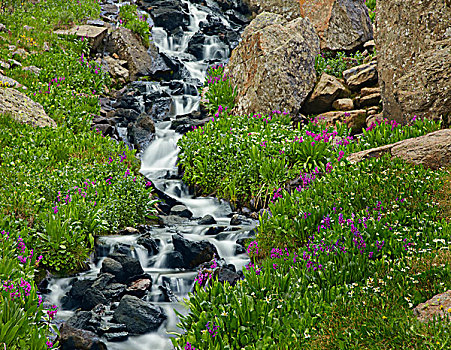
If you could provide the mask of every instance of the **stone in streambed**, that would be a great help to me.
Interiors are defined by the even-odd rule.
[[[205,262],[211,261],[215,256],[219,259],[219,255],[215,246],[211,243],[206,240],[198,241],[190,241],[186,239],[179,235],[172,235],[172,241],[174,246],[174,250],[178,252],[182,255],[186,268],[194,268]]]
[[[171,213],[172,215],[176,215],[181,217],[190,218],[194,215],[193,214],[186,206],[182,205],[177,205],[173,207],[172,206]]]
[[[108,304],[108,300],[105,297],[102,292],[95,288],[90,287],[92,288],[87,289],[84,294],[81,303],[81,309],[84,310],[92,310],[96,305],[101,304]]]
[[[121,300],[119,306],[115,311],[113,317],[113,321],[125,325],[128,332],[134,334],[142,334],[157,330],[161,324],[165,321],[167,317],[161,307],[146,302],[134,296],[126,295]]]
[[[60,334],[59,338],[58,338],[61,350],[107,350],[106,344],[102,342],[97,335],[89,331],[74,328],[65,323],[64,322],[60,329]]]
[[[208,214],[203,217],[198,222],[199,225],[205,225],[216,224],[216,221],[212,215],[211,215]]]
[[[125,294],[132,295],[140,298],[144,296],[146,292],[150,290],[152,286],[152,282],[151,279],[140,279],[136,281],[135,281],[125,290]]]

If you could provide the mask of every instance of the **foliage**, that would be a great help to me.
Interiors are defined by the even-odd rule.
[[[321,348],[353,349],[371,347],[375,342],[382,347],[401,345],[414,335],[416,345],[420,343],[424,334],[442,334],[441,345],[450,341],[444,326],[437,324],[422,325],[414,321],[410,307],[450,288],[450,265],[428,271],[428,260],[436,257],[428,252],[432,249],[447,249],[451,232],[449,224],[438,219],[436,206],[429,195],[440,186],[444,172],[426,170],[421,167],[407,166],[400,161],[391,162],[385,158],[347,168],[346,172],[336,169],[330,174],[317,179],[306,188],[292,195],[297,201],[295,206],[287,208],[286,193],[269,207],[271,214],[262,216],[256,243],[252,242],[248,249],[253,259],[244,272],[244,279],[234,287],[211,280],[203,286],[196,285],[195,291],[186,302],[191,312],[181,318],[180,326],[186,331],[172,342],[179,348],[187,344],[201,348],[218,349],[287,349],[300,346],[315,349],[321,343],[329,344]],[[218,327],[215,337],[205,328],[208,320]],[[306,222],[304,231],[300,232],[292,221],[297,218]],[[278,237],[274,232],[281,222],[286,223],[283,235]],[[362,317],[362,307],[376,318]],[[342,324],[331,328],[335,318],[339,318]],[[422,260],[424,267],[420,263],[414,270],[412,262]],[[286,213],[285,217],[276,223],[273,219]],[[291,248],[287,247],[292,237],[296,239]],[[303,232],[305,238],[298,242],[299,234]],[[356,325],[351,333],[349,321]],[[266,235],[261,234],[270,228],[273,230]],[[397,316],[386,322],[387,316]],[[330,337],[337,341],[331,345]],[[298,211],[294,217],[289,214]]]
[[[203,90],[205,93],[205,99],[208,101],[206,106],[211,115],[217,111],[220,105],[221,109],[230,110],[234,107],[234,103],[237,93],[236,88],[232,87],[229,81],[229,77],[224,72],[224,66],[221,64],[209,68],[206,79],[204,83]]]
[[[290,118],[285,112],[275,111],[268,115],[259,114],[240,116],[231,115],[220,106],[211,122],[186,134],[179,142],[180,149],[179,158],[184,170],[184,180],[189,183],[198,185],[206,195],[215,191],[218,196],[242,203],[249,203],[255,207],[264,206],[268,201],[274,190],[289,180],[296,178],[300,172],[311,171],[316,168],[320,171],[326,171],[337,158],[344,147],[333,142],[339,131],[321,128],[312,123],[305,129],[293,129]],[[340,130],[341,134],[348,131]]]
[[[369,13],[369,17],[370,17],[372,23],[374,23],[376,15],[376,0],[365,0],[365,3],[368,8]]]
[[[40,350],[50,348],[54,345],[49,339],[53,332],[58,332],[55,326],[50,323],[56,312],[56,307],[52,306],[49,310],[44,309],[41,296],[37,294],[37,288],[33,281],[34,270],[42,258],[32,249],[28,249],[20,236],[12,233],[0,231],[0,245],[1,249],[0,256],[0,346],[9,349],[25,349]]]
[[[377,120],[374,124],[374,121],[368,128],[363,130],[363,136],[356,140],[358,142],[352,143],[348,146],[349,151],[355,152],[380,146],[398,142],[398,141],[421,136],[440,129],[441,127],[441,122],[427,119],[421,119],[414,116],[409,124],[404,126],[398,123],[394,120],[385,119],[382,121]]]
[[[365,57],[362,53],[358,52],[348,55],[344,52],[340,52],[334,53],[330,52],[322,53],[315,58],[315,69],[319,77],[323,72],[334,76],[338,78],[342,78],[342,73],[346,70],[351,68],[355,66],[363,64]]]
[[[127,4],[120,7],[119,17],[120,19],[120,23],[125,27],[131,30],[140,36],[145,46],[149,47],[150,44],[149,37],[151,35],[149,23],[148,25],[147,21],[148,15],[144,13],[139,12],[136,5],[131,5]]]

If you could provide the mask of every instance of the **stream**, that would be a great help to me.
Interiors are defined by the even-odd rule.
[[[238,272],[249,262],[247,254],[236,240],[251,237],[257,221],[242,217],[231,226],[233,211],[226,201],[213,198],[193,196],[188,187],[181,179],[177,166],[178,147],[177,142],[183,135],[170,128],[173,120],[199,110],[200,97],[197,89],[205,79],[207,68],[213,64],[225,62],[230,54],[230,46],[221,41],[217,35],[205,35],[201,54],[189,54],[190,42],[202,26],[212,18],[212,8],[217,8],[216,3],[206,0],[208,7],[185,0],[180,0],[181,5],[189,19],[182,31],[169,31],[164,27],[153,26],[152,35],[159,51],[171,59],[177,59],[185,73],[182,79],[159,82],[138,82],[142,97],[141,108],[145,112],[145,100],[156,94],[168,94],[172,100],[165,119],[155,123],[155,138],[141,155],[141,172],[166,199],[167,215],[162,215],[164,226],[144,226],[115,235],[98,237],[95,251],[89,264],[90,270],[71,277],[51,279],[48,287],[49,293],[45,295],[45,301],[58,306],[57,322],[62,322],[74,316],[77,308],[70,300],[72,286],[83,281],[96,281],[102,278],[105,259],[119,252],[140,263],[143,271],[142,278],[151,278],[151,286],[140,299],[162,308],[167,319],[155,330],[137,336],[120,328],[100,337],[110,350],[136,350],[145,349],[160,350],[173,348],[168,332],[182,332],[177,326],[178,320],[175,310],[185,315],[188,311],[182,302],[193,288],[198,271],[197,267],[189,268],[176,267],[173,236],[178,234],[190,242],[208,241],[215,246],[222,265],[232,264]],[[119,303],[117,300],[94,308],[99,315],[101,324],[114,324],[112,316]],[[231,23],[221,11],[213,14],[220,20],[220,24],[237,32],[243,28]],[[185,206],[190,215],[174,212],[175,207]],[[199,220],[207,214],[214,218],[206,224],[199,224]],[[179,86],[177,95],[170,86]],[[153,244],[154,250],[148,248]]]

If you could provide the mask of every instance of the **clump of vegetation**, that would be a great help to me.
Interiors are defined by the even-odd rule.
[[[368,8],[369,12],[369,14],[371,21],[372,22],[374,23],[376,15],[376,0],[365,0],[365,3]]]
[[[338,78],[342,78],[343,71],[364,63],[364,59],[369,56],[365,56],[360,52],[356,52],[355,54],[351,54],[347,55],[345,52],[341,52],[334,53],[330,52],[322,53],[315,58],[315,69],[319,77],[323,72],[334,76]],[[375,54],[373,53],[371,56]]]
[[[120,24],[136,33],[142,40],[145,46],[149,47],[150,44],[149,37],[151,35],[150,28],[149,24],[147,23],[148,15],[144,13],[140,13],[136,5],[131,5],[127,4],[120,7],[119,18]]]

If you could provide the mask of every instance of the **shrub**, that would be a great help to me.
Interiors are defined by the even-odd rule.
[[[323,72],[334,76],[338,78],[342,78],[342,73],[346,70],[355,66],[363,64],[365,57],[359,52],[352,54],[348,55],[343,52],[339,52],[335,53],[323,53],[319,55],[315,59],[315,69],[319,77]]]
[[[147,48],[150,44],[149,37],[151,35],[149,23],[148,25],[147,21],[148,15],[144,13],[139,12],[136,5],[128,5],[128,4],[120,7],[119,17],[120,19],[120,24],[138,34]]]

